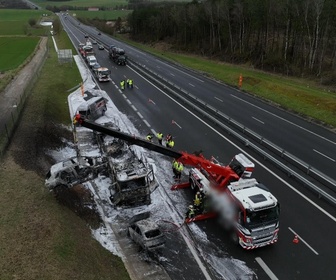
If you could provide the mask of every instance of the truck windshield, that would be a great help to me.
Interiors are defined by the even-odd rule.
[[[246,226],[255,226],[261,224],[278,220],[279,216],[279,205],[276,206],[268,209],[257,211],[253,211],[247,210],[246,213]]]
[[[105,71],[100,71],[101,75],[107,75],[105,76],[109,75],[109,70],[103,70]]]
[[[240,162],[237,159],[233,158],[229,165],[230,168],[240,177],[242,176],[245,170],[244,166],[242,166]]]

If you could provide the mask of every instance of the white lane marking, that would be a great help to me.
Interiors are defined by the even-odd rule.
[[[317,153],[330,160],[334,162],[336,162],[336,160],[318,151],[314,149],[312,150]]]
[[[194,87],[196,86],[190,83],[189,84],[190,86]]]
[[[138,89],[139,89],[138,86],[134,85],[135,88]]]
[[[170,73],[171,76],[176,76],[172,73]]]
[[[130,100],[128,99],[126,99],[127,102],[130,106],[132,104]],[[125,96],[125,98],[126,98],[126,97]]]
[[[215,99],[221,102],[223,102],[223,100],[219,98],[215,97],[214,96]]]
[[[266,124],[264,122],[254,117],[252,117],[253,119],[263,124]]]
[[[160,69],[160,66],[155,66],[159,69]]]
[[[303,242],[309,249],[317,255],[319,255],[319,253],[312,248],[305,240],[292,229],[289,227],[288,228],[294,235],[298,236],[299,240]]]
[[[176,71],[178,71],[190,77],[203,83],[204,81],[189,74],[185,72],[170,65],[164,62],[159,60],[160,59],[157,59],[155,60],[161,63],[166,65],[167,66],[172,68]]]
[[[127,99],[126,95],[124,94],[121,95],[126,99]]]
[[[157,134],[155,130],[153,129],[151,129],[151,131],[155,136]]]
[[[193,116],[201,122],[206,126],[228,142],[229,143],[240,151],[243,152],[255,162],[257,163],[268,172],[280,181],[285,185],[304,199],[324,214],[335,222],[336,222],[336,217],[335,217],[324,209],[318,205],[313,201],[283,179],[278,175],[263,164],[236,144],[219,132],[191,111],[171,97],[155,85],[139,73],[135,71],[136,70],[130,68],[130,69],[145,80],[154,87],[161,92],[167,97],[177,104],[182,108]]]
[[[133,105],[131,105],[132,109],[136,112],[137,112],[137,108]]]
[[[173,120],[172,119],[172,124],[173,124],[177,125],[181,130],[182,128],[178,123]],[[175,136],[175,138],[176,138],[176,137]]]
[[[283,118],[260,107],[247,101],[240,98],[232,94],[231,95],[231,96],[246,103],[267,113],[292,125],[297,127],[322,139],[335,145],[336,145],[336,142],[333,141],[320,135],[305,128],[290,121]]]
[[[144,122],[147,126],[148,127],[150,128],[152,126],[145,120],[143,120]]]
[[[138,116],[142,119],[143,119],[143,117],[141,113],[139,112],[137,112]]]
[[[270,278],[270,279],[275,280],[279,279],[275,276],[275,275],[269,268],[266,264],[260,257],[256,257],[255,259],[257,262],[265,272]]]

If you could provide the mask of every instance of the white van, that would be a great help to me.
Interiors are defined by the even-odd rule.
[[[87,62],[90,68],[93,68],[91,67],[97,63],[96,57],[95,59],[95,56],[87,56]]]

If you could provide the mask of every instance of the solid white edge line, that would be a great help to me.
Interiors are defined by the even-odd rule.
[[[145,80],[150,84],[161,92],[182,108],[188,112],[201,122],[212,130],[217,134],[224,139],[233,146],[237,148],[239,151],[243,152],[248,156],[254,161],[280,181],[292,190],[323,213],[335,222],[336,222],[336,217],[333,216],[328,212],[314,202],[283,179],[278,175],[276,174],[263,164],[253,157],[248,153],[236,144],[230,140],[211,126],[196,115],[184,106],[165,93],[165,92],[160,89],[155,85],[136,71],[130,67],[129,66],[130,69]]]
[[[299,240],[303,242],[311,251],[317,255],[319,255],[319,253],[310,246],[305,240],[292,229],[289,227],[288,228],[294,235],[298,236]]]
[[[328,159],[334,162],[336,162],[336,160],[318,151],[314,149],[313,150],[313,151]]]
[[[268,276],[270,277],[270,279],[274,280],[278,280],[278,279],[275,275],[269,268],[266,264],[260,257],[256,257],[255,259],[257,262]]]
[[[336,142],[334,142],[331,140],[320,135],[305,128],[301,126],[283,118],[260,107],[247,101],[232,94],[231,95],[231,96],[254,107],[260,109],[260,110],[265,112],[281,120],[299,128],[320,138],[335,145],[336,145]]]

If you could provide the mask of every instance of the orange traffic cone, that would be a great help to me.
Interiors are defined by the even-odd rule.
[[[300,243],[299,242],[299,239],[297,235],[296,234],[293,240],[293,243],[296,244]]]

